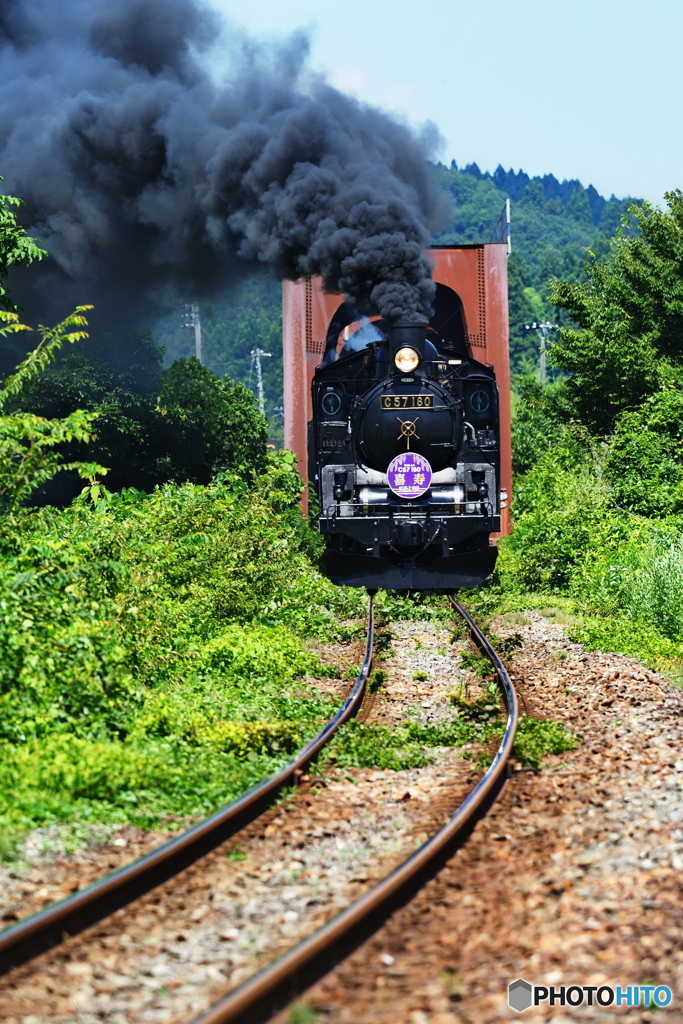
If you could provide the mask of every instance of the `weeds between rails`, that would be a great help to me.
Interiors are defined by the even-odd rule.
[[[500,690],[507,708],[507,719],[497,752],[482,777],[446,823],[403,863],[346,909],[195,1019],[194,1024],[263,1024],[372,935],[394,909],[411,899],[466,839],[477,820],[486,813],[504,784],[508,760],[511,755],[519,717],[517,695],[504,665],[484,635],[461,605],[454,603],[454,607],[466,623],[475,642],[487,654],[494,669]]]

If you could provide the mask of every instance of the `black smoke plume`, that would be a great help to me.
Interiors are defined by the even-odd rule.
[[[280,46],[256,44],[196,0],[3,0],[0,16],[0,173],[6,178],[1,189],[28,201],[22,222],[49,250],[51,269],[31,269],[33,295],[59,302],[91,301],[125,322],[125,312],[138,311],[162,285],[173,283],[189,295],[203,295],[237,275],[240,261],[262,261],[287,278],[322,273],[328,288],[347,292],[359,306],[376,310],[387,318],[424,319],[434,293],[429,264],[421,254],[444,210],[427,162],[435,131],[418,136],[383,113],[346,96],[305,71],[308,41],[299,33]],[[220,81],[208,69],[218,40],[230,70]]]

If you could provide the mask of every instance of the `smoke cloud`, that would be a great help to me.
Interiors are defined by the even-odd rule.
[[[382,112],[344,95],[307,71],[308,41],[298,33],[279,46],[255,43],[196,0],[5,0],[0,13],[0,173],[6,178],[1,188],[28,201],[22,221],[50,252],[50,269],[30,270],[35,290],[63,300],[136,308],[162,285],[172,283],[194,296],[211,291],[238,273],[240,261],[265,263],[285,277],[322,273],[328,288],[348,292],[357,305],[391,318],[423,319],[429,312],[433,289],[429,264],[421,253],[445,210],[426,161],[437,139],[434,128],[417,135]],[[209,69],[218,38],[229,69],[219,82]]]

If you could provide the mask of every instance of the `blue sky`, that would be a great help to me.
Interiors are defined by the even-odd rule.
[[[573,0],[569,3],[544,0],[396,0],[382,4],[372,0],[344,0],[335,4],[305,0],[255,0],[249,5],[228,0],[213,0],[213,4],[255,36],[279,37],[301,27],[309,30],[312,43],[311,68],[324,72],[331,83],[416,125],[432,120],[445,140],[439,157],[448,164],[454,157],[460,166],[473,160],[491,172],[498,163],[534,174],[553,173],[559,178],[578,178],[604,194],[631,195],[661,203],[664,191],[683,186],[683,2],[671,0],[622,0],[619,4],[596,0]]]

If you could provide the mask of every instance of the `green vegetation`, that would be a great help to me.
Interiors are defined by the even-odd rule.
[[[59,470],[71,471],[82,479],[90,479],[97,473],[106,473],[106,469],[94,462],[65,461],[62,452],[64,446],[75,442],[87,445],[93,438],[94,416],[77,409],[62,419],[48,419],[20,411],[12,411],[12,405],[20,402],[29,384],[43,372],[65,341],[73,343],[86,336],[84,331],[70,329],[87,325],[83,313],[90,307],[78,307],[74,313],[52,329],[40,328],[41,341],[16,370],[0,387],[0,509],[11,510],[29,500],[37,488],[53,478]],[[14,312],[0,311],[1,336],[30,330]]]
[[[388,671],[381,669],[374,669],[371,674],[367,685],[369,692],[372,693],[378,692],[388,679]]]
[[[0,309],[11,314],[21,312],[12,300],[7,283],[8,272],[18,266],[27,266],[37,260],[39,261],[47,255],[46,251],[40,248],[35,240],[27,235],[17,220],[16,211],[24,202],[20,199],[12,196],[0,195]]]
[[[683,496],[683,193],[669,193],[667,210],[644,205],[631,211],[639,234],[618,231],[607,254],[587,264],[585,282],[554,281],[551,296],[573,319],[550,349],[551,358],[567,375],[559,382],[543,387],[533,379],[524,382],[517,400],[514,429],[516,478],[514,498],[515,531],[503,544],[493,585],[474,598],[482,607],[512,610],[530,606],[529,591],[547,606],[564,599],[572,638],[598,650],[624,652],[679,678],[683,659],[683,600],[681,596]]]
[[[336,619],[363,612],[363,595],[334,588],[315,572],[306,553],[308,535],[295,503],[298,492],[291,460],[282,455],[272,457],[269,471],[247,492],[239,478],[225,477],[208,486],[167,484],[149,496],[133,491],[113,496],[100,487],[89,489],[67,509],[19,510],[0,521],[0,581],[2,669],[0,673],[0,821],[9,832],[58,820],[133,821],[146,826],[164,819],[205,813],[264,775],[301,743],[330,712],[330,701],[302,683],[307,676],[330,674],[302,644],[304,636],[337,639],[346,635]]]
[[[541,768],[543,756],[553,754],[558,754],[575,749],[580,744],[580,738],[560,722],[552,720],[541,720],[526,716],[521,716],[518,726],[513,749],[514,755],[522,764],[537,769]]]
[[[92,340],[63,356],[31,381],[12,406],[48,418],[65,418],[86,410],[98,425],[86,451],[108,468],[108,488],[116,491],[128,486],[147,491],[166,481],[208,483],[217,472],[228,469],[241,475],[247,481],[265,470],[266,422],[257,410],[254,396],[246,387],[219,377],[193,358],[178,360],[163,370],[161,352],[146,334],[119,335]],[[81,489],[73,476],[62,475],[40,495],[43,501],[67,504]],[[66,450],[71,457],[84,457],[83,445],[71,444]]]
[[[323,762],[342,768],[352,767],[397,770],[424,766],[435,759],[429,752],[430,748],[460,747],[466,744],[484,744],[500,734],[500,710],[494,685],[492,692],[472,700],[454,694],[452,701],[455,710],[452,718],[436,723],[407,722],[403,725],[389,727],[352,720],[341,729],[322,754]]]
[[[200,309],[202,332],[202,358],[206,365],[220,377],[226,376],[250,389],[255,390],[255,373],[252,366],[251,351],[256,348],[272,354],[261,361],[270,439],[281,445],[283,434],[282,394],[283,386],[282,340],[282,283],[268,271],[258,273],[249,272],[238,282],[231,282],[227,290],[201,302]],[[153,334],[165,350],[167,361],[194,355],[194,334],[185,327],[181,315],[182,299],[178,296],[168,301],[177,311],[156,323]]]
[[[396,728],[352,721],[342,728],[322,755],[324,762],[342,769],[353,767],[398,770],[423,766],[434,761],[433,749],[488,745],[502,736],[503,718],[497,684],[490,682],[482,695],[470,699],[460,692],[451,695],[454,713],[451,719],[434,723],[410,722]],[[577,748],[581,739],[560,722],[521,716],[514,746],[514,756],[524,765],[540,769],[544,755],[561,753]],[[484,767],[491,761],[490,754],[479,759]]]
[[[316,1024],[319,1020],[319,1015],[315,1009],[307,1002],[303,1001],[297,1001],[291,1005],[289,1012],[287,1024]]]
[[[0,196],[0,336],[7,340],[0,354],[0,373],[6,378],[0,394],[3,434],[0,440],[0,502],[68,504],[81,490],[80,478],[108,472],[108,487],[115,492],[128,486],[147,491],[168,481],[208,484],[218,472],[229,471],[248,484],[266,470],[267,425],[247,387],[216,374],[194,359],[180,358],[163,370],[163,351],[147,333],[134,332],[102,333],[92,339],[85,330],[85,305],[52,330],[40,326],[41,342],[13,369],[28,327],[21,322],[6,285],[8,272],[17,265],[26,265],[46,255],[18,224],[15,211],[21,200]],[[79,342],[75,349],[61,351],[65,342]],[[7,491],[10,470],[14,486]]]

